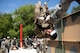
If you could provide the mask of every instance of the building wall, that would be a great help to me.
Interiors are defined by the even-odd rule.
[[[65,49],[65,53],[80,53],[80,46],[79,42],[64,42]]]
[[[80,12],[79,15],[73,15],[67,18],[66,21],[64,30],[63,35],[63,40],[66,41],[80,41]],[[75,21],[72,21],[72,18],[76,18]]]
[[[57,41],[49,41],[48,43],[48,47],[51,47],[49,48],[51,52],[49,53],[55,53],[55,50],[59,42]]]
[[[56,28],[58,35],[57,39],[55,40],[50,40],[48,43],[49,46],[51,50],[51,53],[80,53],[80,11],[78,12],[77,12],[66,17],[65,17],[60,21],[56,24]]]

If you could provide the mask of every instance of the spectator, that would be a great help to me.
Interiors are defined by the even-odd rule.
[[[29,47],[28,40],[28,39],[27,37],[24,41],[26,47]]]
[[[5,41],[5,43],[6,53],[9,53],[10,45],[10,37],[8,35],[7,38]]]
[[[11,42],[11,48],[14,44],[17,48],[18,46],[18,45],[16,37],[15,36]]]
[[[3,38],[3,41],[1,43],[2,53],[5,53],[5,42],[6,38]]]
[[[25,40],[25,44],[27,47],[31,47],[33,45],[32,42],[31,38],[26,38]]]

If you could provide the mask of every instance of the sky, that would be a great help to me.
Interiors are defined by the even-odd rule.
[[[35,5],[39,0],[0,0],[0,13],[9,13],[13,12],[13,11],[21,6],[28,4],[32,4]],[[55,8],[58,3],[59,5],[60,0],[49,0],[48,5],[49,9],[54,9]],[[67,12],[69,14],[70,14],[73,7],[79,6],[80,5],[76,2],[72,2]],[[42,3],[43,6],[43,3],[47,1],[47,0],[40,0]]]

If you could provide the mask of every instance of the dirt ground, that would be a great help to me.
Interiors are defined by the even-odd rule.
[[[0,47],[0,53],[2,53],[2,49]]]

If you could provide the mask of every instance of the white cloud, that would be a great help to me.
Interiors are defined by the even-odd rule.
[[[10,11],[5,11],[5,13],[10,13]]]
[[[49,11],[50,10],[58,8],[58,6],[59,4],[56,5],[51,7],[49,7]]]
[[[50,10],[55,9],[55,6],[53,6],[48,9]]]

